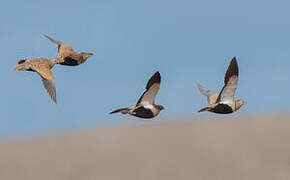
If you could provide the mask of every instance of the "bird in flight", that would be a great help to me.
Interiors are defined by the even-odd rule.
[[[118,109],[111,112],[109,113],[111,114],[120,112],[123,114],[127,114],[141,118],[143,118],[148,119],[153,118],[158,115],[160,111],[164,109],[164,107],[160,105],[156,105],[154,102],[157,94],[160,87],[161,79],[160,73],[157,71],[149,80],[146,86],[146,90],[139,99],[136,105],[131,107]]]
[[[220,114],[227,114],[232,113],[240,109],[245,103],[243,100],[235,100],[234,97],[238,82],[238,78],[239,74],[238,65],[236,58],[234,56],[231,61],[224,78],[224,86],[219,94],[210,91],[206,89],[197,83],[196,84],[199,90],[203,95],[207,96],[208,104],[208,106],[199,110],[198,112],[208,111]]]
[[[94,54],[91,53],[87,53],[83,52],[79,53],[75,52],[72,46],[66,44],[60,43],[62,42],[57,41],[46,35],[43,35],[52,42],[58,45],[58,57],[57,55],[58,64],[70,66],[75,66],[79,65],[83,63],[90,57]]]
[[[51,71],[51,70],[56,63],[57,65],[57,60],[55,59],[34,58],[29,58],[31,59],[27,59],[18,61],[18,65],[12,68],[12,70],[26,71],[30,71],[38,73],[41,77],[42,78],[42,82],[48,94],[52,100],[56,103],[57,103],[56,98],[56,93],[55,82],[54,77]]]

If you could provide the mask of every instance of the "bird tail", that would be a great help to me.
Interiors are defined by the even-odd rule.
[[[51,42],[57,44],[57,45],[61,45],[62,43],[56,40],[55,40],[48,36],[44,34],[42,35],[51,41]]]
[[[108,114],[111,114],[121,112],[123,114],[128,114],[130,110],[130,108],[120,108],[122,109],[118,109],[113,111]]]
[[[208,107],[206,107],[201,109],[197,112],[201,112],[208,111],[212,108]]]
[[[15,71],[16,70],[26,70],[26,68],[24,64],[22,63],[24,62],[20,63],[16,66],[10,69],[13,70]],[[22,60],[21,59],[21,61],[22,61]],[[19,60],[19,62],[20,62],[20,61]]]

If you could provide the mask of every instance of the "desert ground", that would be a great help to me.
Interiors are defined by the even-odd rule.
[[[7,180],[124,180],[183,180],[187,179],[204,180],[286,180],[290,179],[290,115],[279,115],[252,116],[216,116],[221,118],[209,119],[205,118],[198,120],[191,118],[176,121],[151,123],[139,125],[128,125],[120,127],[98,129],[61,134],[55,136],[35,137],[27,139],[7,141],[0,144],[0,180]]]

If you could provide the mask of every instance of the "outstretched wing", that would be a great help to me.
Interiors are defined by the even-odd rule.
[[[57,103],[56,98],[56,93],[55,82],[54,77],[49,68],[41,67],[36,67],[32,68],[42,77],[42,82],[48,94],[55,103]]]
[[[197,83],[195,83],[195,84],[201,93],[202,94],[205,96],[207,96],[207,100],[209,104],[212,104],[216,102],[218,95],[217,93],[211,91],[206,89],[199,84]]]
[[[55,40],[52,38],[44,34],[42,35],[51,41],[51,42],[57,44],[57,45],[61,45],[62,43],[56,40]]]
[[[150,104],[154,104],[154,101],[160,87],[161,79],[160,73],[157,71],[149,80],[146,86],[146,90],[139,99],[137,103],[137,105],[141,103]]]
[[[228,68],[225,76],[224,81],[225,84],[220,93],[217,99],[217,103],[221,103],[231,105],[234,99],[234,95],[237,87],[238,81],[239,70],[238,69],[238,64],[236,58],[234,57],[231,61],[231,62]]]
[[[58,58],[62,59],[62,60],[68,56],[76,54],[76,53],[72,47],[70,45],[64,44],[63,43],[52,38],[44,34],[43,36],[45,37],[53,43],[57,44],[58,46]]]
[[[66,44],[61,44],[58,49],[58,57],[66,58],[66,57],[75,55],[77,54],[71,46]]]
[[[50,80],[44,79],[42,79],[43,84],[48,94],[55,103],[57,103],[56,98],[56,92],[55,83],[54,79]]]

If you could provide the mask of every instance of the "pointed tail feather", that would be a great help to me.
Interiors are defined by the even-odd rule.
[[[108,114],[111,114],[121,112],[123,114],[128,114],[130,109],[128,108],[120,108],[122,109],[118,109],[113,111]]]
[[[210,107],[206,107],[201,109],[197,112],[202,112],[211,110],[211,108]]]
[[[26,70],[26,68],[22,63],[16,66],[11,68],[11,70]]]

